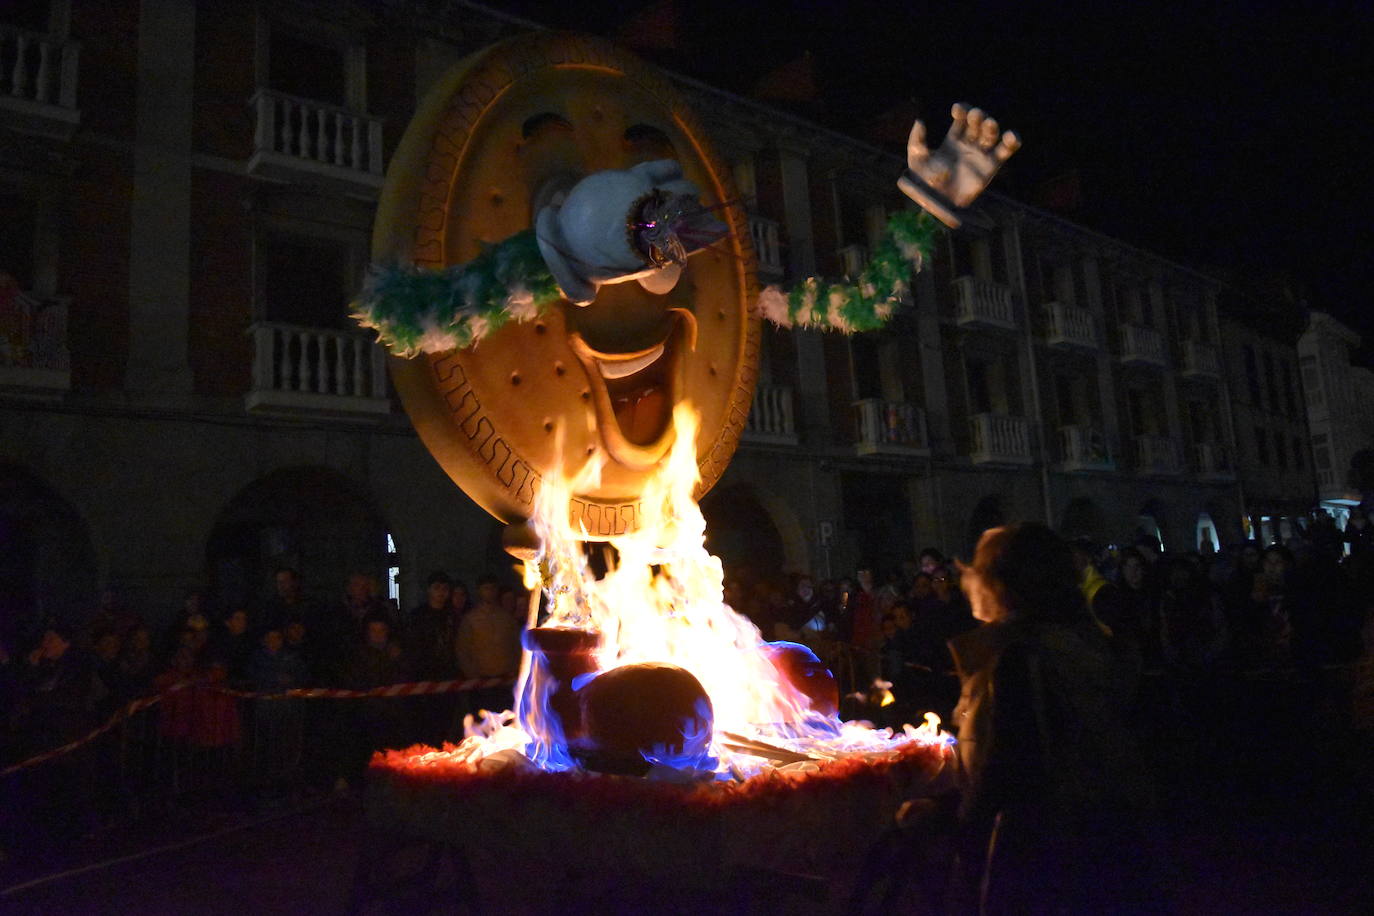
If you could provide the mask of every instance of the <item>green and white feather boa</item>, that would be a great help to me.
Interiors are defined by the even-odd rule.
[[[439,270],[406,265],[372,267],[352,317],[363,327],[377,330],[379,340],[395,355],[405,357],[460,349],[477,343],[509,320],[532,321],[563,296],[540,254],[533,229],[524,231],[486,249],[471,261]]]
[[[540,254],[533,230],[526,230],[487,248],[470,262],[438,270],[406,265],[372,267],[353,316],[361,326],[377,330],[379,341],[397,356],[410,357],[473,346],[511,319],[520,322],[536,319],[563,296]],[[858,278],[845,283],[828,283],[811,277],[788,292],[771,285],[761,292],[756,308],[761,316],[782,327],[808,327],[852,333],[881,328],[899,304],[913,270],[919,270],[927,258],[940,224],[923,212],[900,211],[892,216],[882,240]]]
[[[919,271],[929,257],[935,236],[941,227],[937,221],[923,211],[916,212],[903,210],[893,215],[870,260],[858,277],[843,283],[827,283],[816,278],[809,278],[786,292],[775,286],[767,286],[759,296],[758,310],[763,317],[781,327],[800,327],[836,330],[846,334],[880,329],[891,316],[908,287],[908,279],[913,271]]]

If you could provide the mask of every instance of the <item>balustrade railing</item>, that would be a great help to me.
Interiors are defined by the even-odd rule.
[[[1135,452],[1135,467],[1138,472],[1150,474],[1175,474],[1181,471],[1177,442],[1173,439],[1154,435],[1134,436]]]
[[[856,243],[845,246],[839,249],[837,253],[842,275],[852,280],[857,278],[867,265],[868,255],[865,246]]]
[[[68,299],[59,297],[43,299],[21,292],[0,292],[0,389],[25,395],[59,393],[70,388],[70,358],[67,343]]]
[[[956,319],[960,324],[1001,327],[1010,329],[1015,327],[1011,291],[1006,285],[965,275],[955,280],[953,284],[956,291]]]
[[[1186,340],[1183,344],[1183,373],[1187,375],[1215,378],[1219,377],[1219,368],[1217,356],[1215,349],[1205,343],[1194,340]]]
[[[792,390],[789,386],[756,384],[750,412],[745,427],[745,439],[754,441],[793,444],[797,441]]]
[[[1163,339],[1159,332],[1151,328],[1124,323],[1120,328],[1121,362],[1148,364],[1162,366],[1167,364]]]
[[[1024,418],[992,413],[974,414],[970,419],[972,442],[970,456],[975,463],[1005,463],[1026,464],[1032,461],[1030,446],[1029,425]]]
[[[923,452],[929,449],[924,411],[917,405],[911,403],[871,398],[857,401],[854,405],[857,436],[856,449],[861,454],[873,454],[882,452],[903,453]]]
[[[58,41],[46,35],[0,25],[0,98],[7,97],[75,110],[80,44],[72,41]]]
[[[250,332],[254,339],[253,386],[248,399],[249,409],[317,409],[348,412],[384,413],[389,410],[386,382],[385,351],[364,333],[304,327],[268,322],[259,322],[251,325]]]
[[[43,299],[21,292],[6,294],[0,291],[0,365],[30,368],[65,370],[69,368],[69,357],[66,343],[68,300],[64,298]]]
[[[777,278],[781,277],[784,273],[779,222],[759,216],[749,216],[749,228],[757,259],[759,272]]]
[[[1105,435],[1099,430],[1085,425],[1067,425],[1059,428],[1059,442],[1061,463],[1065,470],[1106,470],[1115,466],[1108,448]]]
[[[1201,442],[1192,444],[1191,451],[1193,468],[1199,476],[1206,478],[1229,478],[1234,476],[1229,457],[1225,448],[1214,443]]]
[[[1092,313],[1087,309],[1058,302],[1050,302],[1045,305],[1045,313],[1047,328],[1047,342],[1053,346],[1093,348],[1097,347],[1097,338]]]
[[[274,154],[314,166],[325,166],[379,178],[383,174],[381,121],[358,112],[269,90],[258,90],[251,101],[256,110],[255,150],[257,154]]]

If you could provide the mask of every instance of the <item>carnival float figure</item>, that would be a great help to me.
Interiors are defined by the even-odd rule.
[[[899,188],[924,210],[898,210],[859,275],[759,290],[747,211],[699,121],[666,77],[614,46],[585,36],[545,33],[510,40],[477,53],[441,78],[414,116],[389,165],[374,231],[372,272],[355,314],[392,351],[391,376],[423,442],[456,483],[505,526],[506,549],[523,560],[532,595],[516,711],[532,757],[567,765],[575,725],[635,718],[578,707],[573,681],[628,667],[637,669],[628,696],[688,683],[663,666],[692,671],[681,707],[702,713],[663,728],[699,736],[696,769],[714,769],[725,742],[720,729],[809,720],[821,740],[839,739],[833,701],[821,712],[813,698],[833,692],[833,679],[808,651],[801,664],[778,665],[754,628],[721,600],[721,563],[706,552],[698,500],[721,476],[745,427],[756,380],[761,322],[850,333],[880,328],[902,302],[942,223],[952,228],[1020,142],[979,110],[954,106],[952,127],[937,149],[926,146],[924,124],[914,123]],[[666,751],[647,725],[642,736],[601,736],[597,760],[617,741],[631,752],[614,765],[637,768]],[[603,583],[588,571],[584,545],[609,540],[621,566]],[[591,660],[577,679],[556,677],[551,653],[574,643]],[[829,687],[795,683],[797,672],[825,673]],[[582,706],[607,691],[585,690]]]

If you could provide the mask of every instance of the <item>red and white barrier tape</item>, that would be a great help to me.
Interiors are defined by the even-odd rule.
[[[403,683],[368,689],[293,688],[277,692],[258,692],[235,690],[192,680],[179,682],[155,694],[133,700],[115,713],[104,723],[82,737],[29,758],[0,770],[0,778],[68,753],[88,743],[135,714],[160,702],[170,694],[193,686],[238,698],[271,700],[295,698],[332,698],[397,697],[451,693],[512,684],[513,679],[502,677],[491,678],[459,679]]]

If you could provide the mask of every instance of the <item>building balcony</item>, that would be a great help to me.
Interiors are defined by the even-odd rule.
[[[867,249],[862,244],[849,244],[837,250],[837,256],[842,276],[853,280],[857,279],[867,265],[868,258]]]
[[[750,215],[749,220],[749,228],[757,259],[758,271],[761,277],[766,280],[779,280],[783,278],[785,270],[782,253],[780,226],[777,221],[758,216]]]
[[[1106,442],[1106,437],[1101,431],[1085,425],[1068,425],[1059,428],[1059,442],[1060,468],[1065,471],[1075,472],[1088,471],[1112,471],[1116,466]]]
[[[252,387],[244,401],[248,413],[331,415],[341,417],[375,416],[390,413],[384,349],[363,332],[321,329],[258,321],[248,329],[254,340]]]
[[[21,292],[7,294],[0,290],[0,395],[43,400],[60,399],[70,388],[70,360],[67,344],[68,299],[64,298],[41,299]]]
[[[1134,449],[1135,469],[1139,474],[1155,476],[1162,475],[1166,476],[1179,474],[1182,470],[1176,441],[1170,438],[1151,435],[1141,435],[1133,438]]]
[[[970,419],[972,440],[970,457],[975,464],[996,464],[1029,465],[1032,461],[1028,423],[1024,418],[990,413],[974,414]]]
[[[956,292],[955,318],[960,326],[974,328],[987,328],[1016,329],[1010,288],[1002,284],[983,280],[967,275],[955,280],[953,284]]]
[[[1047,331],[1046,342],[1052,347],[1074,350],[1096,350],[1098,346],[1095,324],[1091,312],[1087,309],[1056,302],[1049,302],[1044,307]]]
[[[59,41],[42,34],[0,25],[0,123],[20,131],[65,140],[70,139],[80,121],[76,100],[80,44],[72,41]]]
[[[1216,379],[1220,377],[1218,358],[1214,348],[1204,343],[1194,340],[1185,340],[1182,349],[1183,364],[1181,370],[1183,375],[1191,377]]]
[[[878,455],[913,456],[917,457],[930,455],[924,411],[918,406],[910,403],[871,398],[854,402],[857,436],[855,447],[856,453],[861,456]]]
[[[1163,338],[1156,330],[1138,325],[1123,324],[1120,329],[1120,350],[1119,359],[1124,364],[1164,367],[1168,365]]]
[[[1221,481],[1235,480],[1235,474],[1225,448],[1213,443],[1194,443],[1191,448],[1192,469],[1200,480]]]
[[[254,150],[247,164],[248,174],[275,180],[323,185],[373,196],[383,183],[381,120],[339,107],[262,89],[250,101],[257,111]]]
[[[788,445],[796,445],[799,440],[796,432],[793,393],[791,387],[763,384],[756,384],[750,411],[742,437],[745,443]]]

